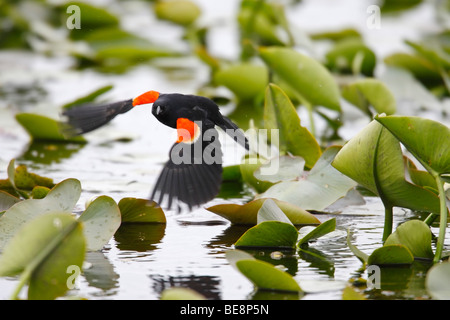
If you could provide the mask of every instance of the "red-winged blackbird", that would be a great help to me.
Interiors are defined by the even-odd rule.
[[[83,105],[66,110],[62,113],[69,118],[64,130],[67,135],[78,135],[97,129],[112,120],[115,116],[126,112],[139,105],[153,103],[152,114],[162,123],[177,130],[179,138],[170,150],[169,158],[159,176],[150,198],[156,201],[161,205],[166,199],[169,210],[176,200],[186,203],[190,210],[214,198],[219,192],[222,180],[222,153],[217,131],[214,127],[218,126],[248,150],[249,148],[248,142],[242,131],[229,119],[221,114],[217,105],[212,100],[201,96],[177,94],[161,94],[155,91],[149,91],[136,98],[102,105]]]

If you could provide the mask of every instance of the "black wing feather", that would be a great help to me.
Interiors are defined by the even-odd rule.
[[[76,107],[73,107],[64,111],[63,115],[67,117],[67,122],[63,126],[63,131],[66,136],[73,136],[83,134],[94,130],[108,123],[118,115],[127,112],[133,108],[133,104],[132,99],[106,104],[94,105],[96,104],[87,104]]]

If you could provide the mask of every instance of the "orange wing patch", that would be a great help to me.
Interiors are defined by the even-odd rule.
[[[155,102],[158,98],[160,94],[156,91],[148,91],[133,99],[133,107],[138,105],[147,104]]]
[[[196,123],[189,120],[190,119],[182,118],[178,118],[177,121],[177,132],[178,138],[177,143],[183,142],[184,143],[192,143],[196,141],[199,135],[200,131],[199,127]]]

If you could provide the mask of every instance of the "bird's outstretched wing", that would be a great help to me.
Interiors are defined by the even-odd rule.
[[[133,99],[106,104],[87,104],[65,110],[62,115],[67,117],[67,122],[63,124],[62,130],[65,135],[71,136],[83,134],[94,130],[106,124],[118,115],[127,112],[133,108]]]
[[[219,193],[222,180],[222,153],[220,143],[218,139],[211,141],[203,141],[199,139],[194,143],[176,143],[172,146],[169,159],[165,164],[157,180],[150,198],[155,201],[161,206],[166,206],[170,210],[174,204],[178,206],[178,211],[180,211],[180,201],[188,206],[190,210],[213,199]]]

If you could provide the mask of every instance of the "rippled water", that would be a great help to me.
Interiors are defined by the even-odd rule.
[[[0,52],[2,95],[7,98],[0,102],[0,178],[5,178],[8,161],[15,157],[19,163],[27,164],[31,171],[53,178],[57,182],[67,178],[78,178],[84,190],[76,211],[83,212],[85,201],[102,194],[109,195],[117,201],[124,197],[147,198],[168,153],[168,147],[175,138],[172,130],[161,125],[151,115],[149,107],[143,107],[116,118],[111,125],[88,135],[89,143],[83,146],[33,143],[14,120],[14,113],[21,111],[30,111],[57,117],[59,106],[106,84],[114,84],[114,90],[106,96],[107,100],[120,100],[153,89],[163,92],[195,93],[199,84],[207,80],[208,70],[197,61],[188,59],[170,73],[156,66],[142,66],[124,75],[104,75],[89,71],[69,71],[70,58],[48,58],[33,54]],[[291,295],[255,292],[252,284],[228,264],[224,254],[247,228],[234,225],[202,208],[193,212],[178,215],[167,211],[167,225],[123,225],[102,251],[88,254],[85,270],[76,290],[72,290],[70,294],[92,299],[158,299],[162,290],[175,286],[189,287],[212,299],[299,298]],[[284,252],[274,255],[278,260],[271,259],[271,252],[253,252],[258,258],[284,265],[307,293],[302,299],[340,299],[343,287],[351,281],[368,276],[359,270],[362,264],[350,251],[346,243],[347,229],[351,232],[352,242],[361,250],[369,254],[381,245],[384,211],[382,204],[375,198],[366,198],[366,205],[349,207],[337,214],[317,214],[321,222],[336,216],[338,230],[329,237],[325,237],[310,245],[309,254]],[[349,1],[332,1],[304,1],[305,5],[289,15],[298,27],[306,31],[319,31],[347,24],[359,26],[364,25],[367,5],[352,6]],[[428,298],[424,286],[424,267],[418,264],[393,276],[394,281],[384,283],[381,290],[370,291],[369,298]],[[234,37],[224,31],[233,16],[237,1],[205,1],[200,2],[208,14],[206,21],[220,21],[212,34],[223,38],[213,40],[213,50],[227,56],[235,55]],[[363,32],[368,34],[368,43],[381,54],[397,49],[402,38],[408,35],[417,36],[417,28],[432,29],[424,20],[414,19],[415,29],[408,29],[408,16],[390,33],[391,22],[386,21],[386,28],[377,33],[370,32],[361,27]],[[17,278],[1,278],[0,283],[0,299],[7,299],[17,282]],[[348,139],[368,121],[356,119],[344,128],[341,133]],[[409,211],[396,210],[393,226],[417,216]],[[242,202],[242,198],[230,199],[216,198],[210,205],[226,202]],[[236,155],[228,155],[224,165],[235,163]],[[431,14],[425,6],[424,11],[415,15],[427,17]],[[170,28],[168,34],[178,33]]]

